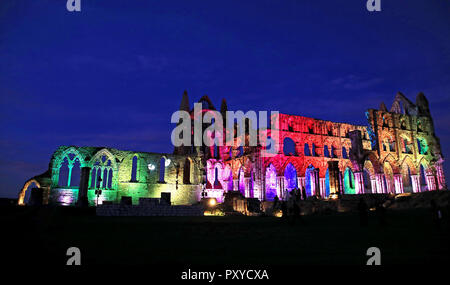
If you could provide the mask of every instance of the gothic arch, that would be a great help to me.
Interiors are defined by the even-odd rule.
[[[388,154],[383,160],[382,162],[383,166],[385,162],[388,162],[390,165],[393,171],[393,174],[400,174],[400,167],[396,159],[392,156],[394,155]]]
[[[298,174],[302,173],[302,168],[303,166],[301,162],[299,162],[299,159],[294,157],[289,157],[283,164],[281,167],[280,172],[281,173],[284,175],[284,173],[288,164],[292,164],[297,172],[298,177],[300,177]]]
[[[411,172],[411,175],[413,175],[417,174],[417,170],[415,164],[414,166],[413,160],[409,157],[411,156],[405,156],[405,157],[400,165],[401,165],[402,169],[407,165],[409,168]]]
[[[85,157],[77,148],[72,146],[63,151],[63,152],[56,157],[55,158],[53,162],[53,167],[55,167],[59,168],[65,157],[66,159],[66,156],[69,162],[69,163],[75,161],[76,158],[78,158],[82,167],[86,166],[86,162]],[[75,155],[72,159],[70,158],[69,154],[71,154],[71,153]]]
[[[41,186],[39,182],[35,179],[34,178],[30,179],[26,182],[25,183],[21,190],[19,194],[18,203],[18,205],[24,205],[24,200],[26,192],[29,186],[33,183],[39,188],[41,188]]]
[[[92,167],[97,160],[102,161],[102,157],[105,156],[108,158],[106,161],[111,160],[111,164],[114,170],[117,170],[118,166],[115,156],[107,149],[106,148],[99,150],[91,159],[89,162],[89,163]]]

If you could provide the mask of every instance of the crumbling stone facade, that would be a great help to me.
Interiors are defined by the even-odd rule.
[[[418,94],[415,105],[402,94],[398,92],[389,112],[383,102],[378,110],[370,108],[366,113],[367,125],[355,125],[314,119],[296,115],[280,114],[278,118],[279,140],[271,142],[278,145],[278,152],[269,157],[261,156],[264,146],[240,146],[236,140],[232,146],[183,146],[175,148],[173,154],[124,151],[110,148],[65,146],[59,147],[51,158],[48,171],[27,181],[19,194],[18,204],[24,204],[25,192],[33,182],[42,190],[44,203],[58,203],[64,205],[72,205],[83,199],[92,206],[104,201],[119,202],[123,196],[131,196],[135,205],[140,198],[159,198],[162,192],[170,192],[174,204],[192,204],[201,199],[202,191],[221,202],[226,191],[240,191],[244,196],[261,200],[273,200],[275,196],[286,198],[286,192],[295,188],[305,189],[306,195],[327,198],[342,194],[419,192],[447,188],[442,166],[444,160],[439,141],[435,133],[427,99],[422,93]],[[198,101],[202,104],[202,115],[209,110],[216,110],[209,98],[205,96]],[[190,108],[188,97],[184,92],[180,109],[194,115],[194,109]],[[219,111],[225,116],[228,109],[224,99]],[[271,130],[259,129],[270,137]],[[101,189],[102,193],[97,197],[95,189]]]

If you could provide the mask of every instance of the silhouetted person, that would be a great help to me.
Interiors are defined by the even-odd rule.
[[[277,195],[274,197],[273,211],[274,210],[275,211],[279,203],[279,199]]]
[[[366,203],[363,198],[360,198],[358,205],[358,209],[360,221],[360,225],[363,226],[367,226],[368,222],[368,207]]]
[[[306,200],[307,196],[306,195],[306,190],[304,186],[302,188],[302,200]]]
[[[295,201],[297,202],[301,200],[301,195],[300,190],[301,189],[297,188],[295,190]]]
[[[442,212],[440,208],[436,203],[435,200],[431,200],[430,205],[431,203],[431,207],[432,219],[434,224],[438,231],[442,230],[441,229]]]

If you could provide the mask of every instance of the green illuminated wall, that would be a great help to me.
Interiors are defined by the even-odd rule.
[[[162,192],[170,192],[173,204],[191,204],[197,202],[198,198],[198,193],[201,189],[200,185],[202,172],[199,168],[200,164],[200,157],[192,156],[166,154],[123,151],[108,148],[72,147],[60,147],[54,154],[51,161],[52,169],[52,184],[50,198],[50,202],[66,205],[76,203],[78,195],[78,187],[66,186],[62,186],[58,185],[59,173],[59,166],[66,156],[74,160],[78,158],[81,162],[81,167],[94,167],[101,157],[105,156],[105,166],[108,159],[113,162],[108,164],[113,170],[112,187],[108,188],[100,187],[103,193],[99,197],[99,203],[106,201],[110,201],[116,203],[120,202],[122,196],[128,196],[132,197],[133,204],[138,204],[139,198],[159,198]],[[95,205],[97,200],[95,193],[95,185],[91,185],[92,171],[90,172],[89,182],[88,199],[90,205]],[[183,175],[185,164],[189,158],[190,168],[190,180],[188,184],[183,184]],[[160,181],[160,161],[163,156],[166,161],[170,160],[167,166],[163,166],[165,174],[164,181]],[[133,158],[137,156],[136,173],[136,179],[132,181]]]

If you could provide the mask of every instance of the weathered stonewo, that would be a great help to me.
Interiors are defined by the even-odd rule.
[[[423,93],[418,94],[414,103],[398,92],[390,109],[382,102],[379,109],[371,108],[365,113],[367,125],[358,125],[321,120],[295,115],[279,113],[277,129],[260,129],[257,133],[271,136],[278,130],[278,140],[271,142],[279,149],[269,157],[262,155],[264,146],[240,146],[238,138],[234,139],[232,145],[214,146],[177,146],[172,154],[162,153],[127,151],[104,147],[61,146],[53,154],[47,171],[26,181],[19,194],[18,204],[24,204],[25,191],[34,183],[43,190],[43,203],[72,205],[87,193],[88,205],[96,205],[96,180],[99,175],[104,182],[100,186],[102,194],[99,198],[99,205],[104,201],[120,202],[123,196],[131,197],[133,205],[137,205],[140,198],[160,198],[162,193],[170,193],[172,203],[176,205],[194,204],[200,200],[203,189],[207,196],[223,202],[225,192],[238,191],[247,198],[255,198],[261,200],[285,199],[287,192],[297,187],[304,188],[307,195],[325,199],[338,190],[341,194],[390,193],[418,192],[446,189],[446,182],[443,170],[444,161],[427,100]],[[216,110],[208,96],[203,96],[198,102],[203,105],[202,114]],[[188,111],[194,119],[193,110],[190,106],[188,96],[184,92],[180,110]],[[75,177],[75,168],[90,169],[86,193],[86,178]],[[60,174],[68,165],[70,181],[62,181]],[[224,114],[229,108],[223,99],[219,113]],[[243,139],[248,142],[250,137],[246,134]],[[210,125],[203,123],[202,131]],[[289,143],[294,147],[291,151],[288,147]]]

